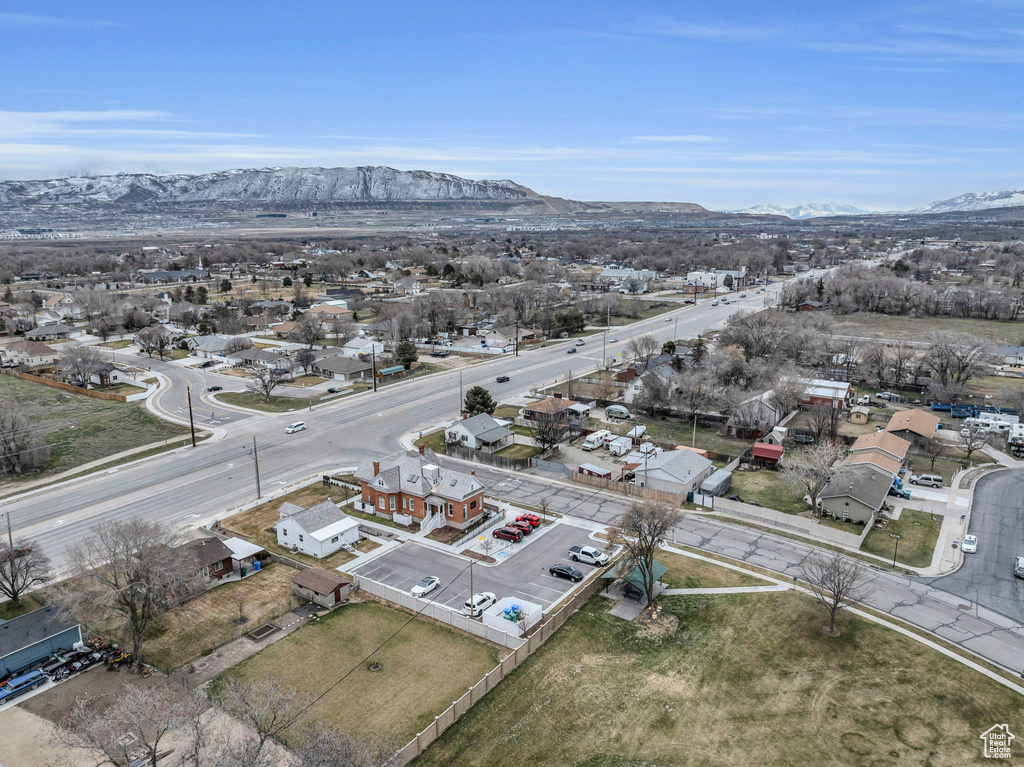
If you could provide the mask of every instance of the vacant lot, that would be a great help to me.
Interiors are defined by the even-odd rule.
[[[751,442],[737,439],[718,433],[719,425],[698,424],[696,428],[696,439],[692,421],[684,423],[672,418],[651,420],[646,418],[641,422],[648,427],[647,437],[664,446],[684,445],[701,448],[716,453],[738,456],[750,446]]]
[[[884,529],[872,529],[867,535],[861,547],[863,551],[892,560],[897,540],[891,535],[900,535],[898,551],[895,561],[913,567],[928,567],[931,563],[943,517],[912,509],[902,509],[899,520],[891,520]]]
[[[319,403],[321,397],[315,396],[304,398],[297,398],[272,395],[268,400],[259,395],[247,392],[218,392],[214,398],[227,404],[268,412],[286,412],[306,410],[312,405]]]
[[[649,638],[636,626],[608,615],[608,601],[595,597],[523,665],[443,735],[415,763],[421,767],[452,764],[509,767],[533,765],[579,765],[607,767],[716,764],[740,767],[799,765],[927,765],[941,767],[981,762],[978,735],[997,721],[1024,728],[1018,697],[999,685],[909,639],[856,618],[842,621],[843,636],[830,640],[820,631],[825,619],[808,598],[790,592],[749,595],[661,598],[665,610],[679,619],[678,629],[667,637]]]
[[[322,559],[318,559],[299,553],[294,553],[277,543],[276,533],[270,532],[270,528],[275,526],[279,518],[279,510],[282,505],[289,502],[304,508],[308,508],[328,499],[337,503],[347,499],[353,493],[345,488],[337,486],[325,487],[319,482],[307,486],[272,501],[260,505],[222,520],[219,524],[225,530],[239,535],[274,553],[287,556],[301,562],[325,569],[334,569],[354,559],[354,555],[342,550]]]
[[[272,563],[243,580],[218,586],[189,601],[184,613],[166,619],[156,632],[157,636],[144,646],[145,657],[165,669],[175,669],[205,654],[255,628],[280,616],[302,601],[292,592],[292,579],[298,571],[291,567],[277,563]],[[243,616],[248,619],[244,624],[236,624],[238,617]]]
[[[50,460],[42,469],[21,479],[33,479],[65,471],[85,463],[140,446],[184,435],[186,430],[150,415],[142,404],[102,400],[7,376],[0,376],[0,399],[13,402],[33,426],[39,429],[44,441],[50,448]]]
[[[913,341],[925,341],[931,333],[945,330],[968,333],[996,344],[1017,345],[1024,343],[1024,322],[942,317],[917,317],[895,316],[859,312],[835,318],[833,329],[836,334]]]
[[[487,644],[377,602],[345,605],[318,622],[308,624],[246,660],[213,683],[214,694],[227,675],[275,680],[309,695],[319,695],[344,675],[349,675],[311,709],[311,718],[337,727],[341,731],[367,736],[396,738],[404,744],[498,663],[495,651]],[[368,664],[374,661],[382,665],[379,671],[369,671]]]
[[[810,510],[810,506],[803,499],[803,492],[787,482],[781,472],[764,469],[757,471],[733,471],[732,486],[725,495],[738,494],[748,503],[754,502],[771,509],[792,514]]]
[[[655,558],[669,569],[660,580],[671,588],[715,588],[768,585],[768,582],[756,577],[701,560],[669,552],[661,552]]]

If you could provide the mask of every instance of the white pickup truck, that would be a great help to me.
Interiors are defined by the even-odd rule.
[[[573,562],[583,562],[589,564],[601,566],[608,563],[609,559],[608,554],[590,546],[574,546],[569,549],[569,555]]]

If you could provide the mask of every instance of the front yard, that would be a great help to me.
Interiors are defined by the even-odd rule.
[[[310,709],[310,718],[335,727],[341,732],[370,737],[396,739],[403,745],[496,665],[498,658],[491,646],[443,626],[421,619],[412,619],[403,611],[373,602],[344,605],[320,620],[306,625],[243,662],[213,682],[212,691],[214,697],[228,676],[279,681],[285,686],[311,696],[319,695],[344,675],[349,674]],[[368,670],[370,661],[382,665],[379,671]]]
[[[288,548],[278,545],[275,533],[268,531],[278,522],[280,505],[288,502],[307,508],[329,499],[337,503],[347,499],[353,492],[339,486],[324,487],[319,481],[274,500],[254,507],[222,520],[218,525],[226,531],[236,534],[270,551],[322,569],[333,569],[341,566],[355,558],[353,554],[340,550],[325,558],[319,559],[304,554],[292,552]]]
[[[862,551],[886,558],[891,564],[897,541],[892,535],[900,535],[896,562],[913,567],[927,567],[931,564],[943,517],[912,509],[902,509],[899,520],[890,520],[884,529],[873,528],[866,536],[861,547]]]
[[[803,500],[803,492],[789,484],[781,472],[765,469],[755,471],[733,471],[732,485],[725,495],[739,494],[746,503],[759,503],[765,507],[789,514],[797,514],[810,510],[810,505]]]
[[[416,440],[415,445],[418,447],[423,446],[433,451],[438,454],[442,455],[446,454],[445,437],[444,429],[441,429],[431,432]]]
[[[419,767],[530,767],[541,764],[586,767],[626,767],[712,764],[745,767],[884,765],[961,765],[981,762],[978,736],[996,722],[1008,721],[1011,730],[1024,729],[1018,696],[996,682],[901,635],[850,615],[841,620],[842,636],[831,640],[820,631],[826,618],[807,596],[787,592],[720,596],[661,597],[664,612],[678,619],[678,629],[660,637],[608,614],[609,601],[595,597],[528,660],[446,732],[414,763]]]

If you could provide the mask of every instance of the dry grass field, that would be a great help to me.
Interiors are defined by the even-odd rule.
[[[403,745],[499,662],[494,649],[487,644],[425,620],[412,618],[410,614],[375,602],[344,605],[319,621],[308,624],[236,666],[213,683],[213,695],[228,676],[276,680],[307,695],[317,696],[354,667],[354,671],[311,709],[311,717],[338,727],[341,731],[382,738],[394,737]],[[390,640],[371,658],[383,667],[378,671],[369,671],[366,657],[386,640]]]
[[[606,767],[729,765],[733,767],[891,765],[947,767],[982,763],[979,735],[997,721],[1024,731],[1024,717],[1018,695],[905,637],[854,617],[841,620],[842,637],[830,640],[820,630],[825,620],[809,598],[789,592],[746,595],[662,598],[661,605],[679,621],[676,631],[656,638],[608,613],[609,601],[595,597],[524,664],[443,735],[416,761],[416,766],[509,767],[547,765]]]
[[[771,585],[768,582],[756,577],[701,560],[663,551],[657,555],[657,560],[669,569],[660,580],[671,588],[716,588]]]

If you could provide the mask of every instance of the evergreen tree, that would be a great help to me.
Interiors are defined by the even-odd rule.
[[[397,362],[403,365],[406,369],[410,369],[411,365],[417,361],[418,357],[418,349],[413,341],[408,339],[404,339],[397,344],[395,348],[395,358]]]
[[[492,414],[496,408],[497,404],[486,389],[480,386],[475,386],[468,390],[465,397],[464,410],[469,416],[473,416],[484,413]]]

